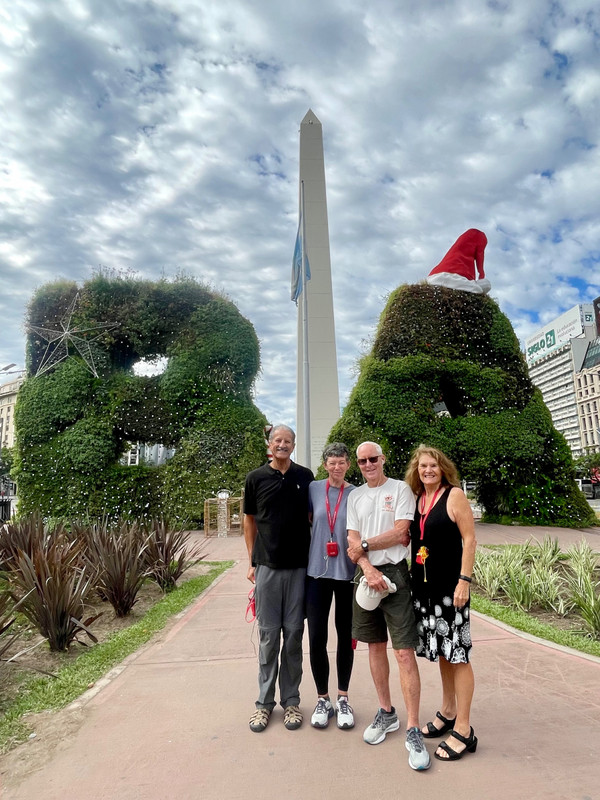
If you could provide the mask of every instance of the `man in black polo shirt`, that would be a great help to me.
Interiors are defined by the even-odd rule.
[[[302,674],[302,641],[304,626],[304,587],[310,540],[308,512],[308,486],[315,478],[310,470],[291,461],[291,455],[295,445],[295,434],[288,426],[279,425],[270,430],[269,441],[273,457],[272,462],[250,472],[246,477],[244,501],[244,534],[250,562],[247,578],[255,585],[256,610],[259,633],[259,693],[255,711],[250,720],[250,730],[261,733],[266,727],[275,704],[275,686],[279,674],[280,701],[284,711],[284,724],[290,731],[299,728],[303,719],[299,709],[299,687]]]

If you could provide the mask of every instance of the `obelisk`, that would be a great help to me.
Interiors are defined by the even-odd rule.
[[[340,411],[331,272],[322,124],[310,108],[300,125],[300,154],[299,161],[300,185],[304,185],[304,231],[306,252],[310,266],[311,279],[304,284],[303,291],[307,291],[307,336],[305,336],[302,303],[298,303],[297,413],[297,440],[294,460],[316,471],[320,464],[323,447],[333,424],[338,420]],[[307,444],[305,428],[304,343],[308,340],[308,352],[310,443],[310,463],[306,463]]]

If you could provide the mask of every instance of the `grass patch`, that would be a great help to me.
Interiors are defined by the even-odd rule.
[[[81,654],[75,661],[59,670],[56,677],[31,678],[21,687],[20,695],[7,709],[0,722],[0,753],[4,753],[20,741],[28,737],[29,731],[21,718],[26,714],[62,708],[77,698],[112,668],[151,639],[157,632],[163,629],[170,618],[190,605],[220,574],[233,565],[233,561],[220,562],[203,562],[212,568],[208,573],[188,580],[158,601],[138,622],[112,635],[107,641],[97,645]]]
[[[524,612],[506,606],[499,602],[492,600],[476,593],[471,594],[471,607],[478,612],[498,620],[512,627],[532,635],[587,654],[600,657],[600,641],[591,638],[583,633],[579,633],[559,629]]]

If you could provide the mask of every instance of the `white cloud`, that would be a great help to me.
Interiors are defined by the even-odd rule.
[[[296,7],[269,0],[256,4],[232,0],[156,0],[142,4],[111,0],[15,0],[0,11],[0,87],[2,158],[0,235],[1,316],[0,363],[23,362],[23,314],[29,295],[39,285],[58,276],[83,281],[98,264],[134,269],[148,279],[185,270],[226,293],[255,325],[262,347],[263,370],[257,384],[257,403],[271,419],[294,424],[296,311],[289,299],[289,274],[297,221],[298,127],[309,106],[323,122],[339,370],[343,404],[355,379],[356,364],[371,337],[388,293],[401,283],[421,280],[466,227],[479,227],[489,235],[486,263],[494,295],[522,338],[573,304],[597,297],[600,203],[597,192],[600,77],[597,71],[600,15],[592,2],[452,0],[442,4],[310,0]]]

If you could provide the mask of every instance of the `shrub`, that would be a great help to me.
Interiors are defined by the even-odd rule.
[[[21,633],[18,630],[15,632],[11,630],[16,618],[14,614],[14,604],[6,586],[0,586],[0,661],[4,660],[3,657]]]
[[[123,617],[130,613],[137,600],[146,575],[144,560],[144,553],[146,546],[142,540],[139,523],[123,521],[112,527],[106,519],[89,526],[77,526],[77,537],[85,548],[87,561],[96,575],[95,584],[101,597],[110,603],[118,617]]]
[[[529,577],[534,593],[534,604],[563,616],[572,608],[572,603],[568,598],[567,585],[564,577],[552,568],[555,564],[545,564],[541,562],[536,562],[531,566]]]
[[[568,550],[570,569],[567,573],[566,579],[570,594],[570,598],[583,622],[586,629],[591,635],[596,636],[600,635],[600,583],[596,576],[597,556],[586,542],[582,541]]]
[[[474,575],[477,585],[486,595],[492,599],[498,596],[502,584],[505,579],[506,572],[500,558],[500,554],[495,551],[490,553],[477,549],[474,567]]]
[[[84,328],[109,320],[119,326],[103,332],[96,343],[102,354],[97,363],[99,377],[94,377],[75,352],[43,374],[34,376],[47,348],[55,347],[30,331],[27,341],[28,377],[21,388],[15,412],[17,443],[12,472],[19,485],[19,514],[39,510],[46,516],[94,519],[107,512],[111,517],[152,518],[167,512],[178,519],[202,520],[204,500],[223,486],[235,492],[242,486],[245,472],[265,462],[263,427],[266,421],[252,401],[252,387],[259,368],[259,344],[254,329],[231,301],[189,278],[156,281],[124,279],[101,273],[80,287],[71,282],[57,282],[41,287],[30,301],[27,318],[29,325],[56,328],[79,292],[79,300],[72,310],[72,324]],[[118,463],[130,440],[161,444],[175,448],[177,457],[158,467],[121,467]],[[162,356],[168,361],[163,374],[149,378],[135,375],[132,368],[136,361]],[[218,448],[205,447],[206,438],[218,438]]]
[[[172,527],[166,519],[154,519],[146,528],[144,559],[148,576],[158,584],[163,591],[169,591],[176,587],[176,582],[187,569],[205,557],[201,553],[201,545],[190,545],[191,532]]]
[[[92,579],[85,566],[81,566],[81,547],[78,543],[70,542],[61,537],[53,540],[44,548],[37,549],[30,555],[22,551],[18,553],[10,579],[12,597],[20,603],[20,610],[31,623],[48,641],[51,651],[66,651],[79,633],[84,633],[93,641],[98,641],[88,627],[99,615],[83,619],[85,611],[85,602],[92,588]]]
[[[585,540],[581,540],[578,544],[571,546],[567,551],[567,555],[570,565],[575,572],[586,573],[592,574],[596,568],[598,561],[598,557]]]
[[[600,595],[599,591],[600,583],[594,580],[591,574],[587,573],[573,573],[567,576],[567,581],[570,592],[570,597],[584,623],[585,628],[592,636],[600,636]]]
[[[329,434],[328,441],[344,441],[352,450],[365,439],[379,441],[386,454],[388,475],[402,479],[412,448],[423,442],[439,448],[455,461],[463,479],[476,483],[477,500],[484,508],[484,520],[518,521],[522,524],[579,526],[597,524],[596,518],[574,481],[573,461],[565,438],[555,430],[539,390],[533,387],[516,337],[507,318],[490,297],[420,284],[400,287],[393,292],[381,316],[372,352],[361,361],[360,375],[342,415]],[[347,475],[352,482],[361,478],[356,466]],[[448,416],[438,416],[436,405],[444,403]]]
[[[545,536],[541,544],[534,547],[533,560],[537,563],[545,567],[552,568],[563,559],[558,538],[551,539],[549,536]]]
[[[13,523],[6,523],[0,526],[0,569],[9,572],[15,568],[18,559],[19,553],[24,553],[31,557],[39,550],[45,550],[51,541],[61,537],[64,533],[64,526],[59,523],[53,527],[47,524],[39,513],[34,513]]]
[[[478,587],[492,599],[504,599],[525,612],[535,606],[547,609],[564,616],[575,608],[583,621],[587,631],[594,636],[600,635],[600,582],[597,578],[597,557],[585,540],[570,548],[565,556],[559,551],[557,541],[547,538],[541,545],[528,542],[524,545],[508,545],[492,552],[477,550],[474,568],[474,576]],[[568,557],[568,564],[563,563]]]
[[[514,566],[510,566],[505,579],[502,584],[502,588],[510,601],[518,608],[525,611],[530,610],[535,601],[536,597],[535,590],[530,579],[530,575],[517,564]]]

